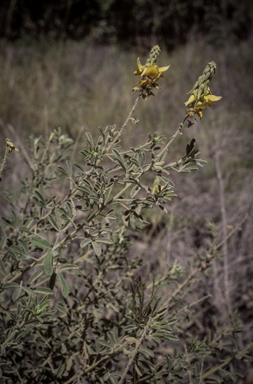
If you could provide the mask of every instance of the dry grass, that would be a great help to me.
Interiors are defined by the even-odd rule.
[[[217,71],[212,83],[212,92],[223,97],[221,102],[204,112],[203,120],[185,132],[169,154],[171,161],[183,156],[186,143],[194,136],[208,166],[194,175],[171,174],[171,179],[176,185],[178,196],[168,208],[170,215],[152,215],[149,219],[151,224],[134,243],[131,252],[141,254],[145,260],[147,276],[150,271],[157,273],[176,259],[186,267],[193,256],[204,253],[210,238],[205,224],[207,219],[217,224],[223,238],[227,235],[227,225],[237,226],[247,212],[248,218],[240,231],[227,241],[222,249],[225,258],[215,263],[213,277],[203,280],[200,289],[206,294],[211,293],[217,311],[222,318],[226,318],[229,310],[239,309],[246,328],[245,338],[251,339],[253,334],[252,321],[253,295],[252,283],[253,267],[253,239],[252,210],[253,200],[252,147],[253,131],[252,120],[253,84],[250,42],[218,50],[201,42],[192,42],[171,54],[163,52],[158,62],[162,65],[172,64],[161,83],[162,89],[138,107],[135,115],[140,121],[139,126],[130,125],[123,145],[127,147],[147,139],[148,133],[156,131],[170,138],[184,115],[184,104],[187,93],[208,62],[216,61]],[[59,126],[78,142],[76,151],[84,145],[84,132],[89,131],[98,136],[98,127],[116,123],[118,127],[123,123],[135,99],[130,90],[136,84],[132,73],[136,68],[136,56],[147,57],[139,52],[124,52],[116,47],[94,47],[85,42],[51,45],[44,43],[29,46],[2,42],[0,58],[1,72],[0,104],[1,142],[9,136],[23,152],[27,151],[25,140],[30,133],[48,135],[51,130]],[[17,155],[10,157],[1,186],[17,190],[19,175],[27,172],[16,161]],[[5,150],[2,143],[1,154]]]

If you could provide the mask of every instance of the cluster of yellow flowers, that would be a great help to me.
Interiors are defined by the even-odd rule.
[[[140,79],[138,83],[140,89],[136,87],[133,91],[141,90],[143,96],[146,90],[146,94],[149,96],[154,94],[150,91],[152,87],[159,88],[157,82],[160,77],[164,77],[162,73],[168,70],[169,66],[159,68],[156,64],[157,58],[160,52],[160,47],[157,45],[152,48],[149,57],[145,65],[142,65],[139,58],[137,60],[137,64],[138,70],[134,71],[134,75],[140,75]]]
[[[208,106],[212,106],[212,102],[217,101],[222,98],[219,96],[212,95],[209,86],[208,86],[214,74],[216,69],[216,65],[214,62],[210,62],[206,67],[204,71],[202,76],[199,77],[192,90],[188,93],[190,96],[188,100],[185,104],[187,108],[188,116],[193,117],[196,113],[202,119],[202,110]],[[141,96],[145,98],[149,96],[154,94],[150,91],[152,87],[159,88],[158,83],[157,83],[160,77],[164,77],[163,72],[167,71],[170,66],[160,67],[156,64],[157,58],[161,50],[158,45],[157,45],[152,48],[149,57],[145,65],[142,65],[139,58],[137,60],[137,65],[138,69],[134,71],[134,75],[139,75],[140,79],[138,83],[139,87],[134,87],[133,92],[140,91]]]
[[[221,96],[216,96],[212,94],[208,86],[214,74],[216,69],[216,65],[214,62],[210,62],[206,67],[203,73],[203,75],[199,77],[192,90],[188,93],[190,96],[188,100],[185,104],[188,110],[189,116],[192,117],[195,113],[202,119],[202,109],[204,109],[208,106],[211,107],[213,101],[217,101],[221,99]]]

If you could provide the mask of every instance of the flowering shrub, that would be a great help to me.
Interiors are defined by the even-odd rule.
[[[80,151],[82,161],[70,161],[73,141],[57,129],[47,139],[31,135],[28,142],[32,160],[20,155],[29,168],[30,176],[21,181],[17,195],[6,189],[5,196],[9,205],[9,217],[1,217],[0,268],[1,279],[0,288],[1,383],[179,383],[183,382],[198,383],[225,382],[235,378],[236,372],[230,371],[230,362],[234,359],[246,358],[252,343],[239,352],[235,336],[241,329],[236,314],[231,315],[229,324],[219,324],[215,317],[210,330],[199,335],[193,330],[198,321],[194,308],[207,297],[199,297],[195,303],[187,301],[187,294],[201,275],[209,270],[213,259],[217,257],[222,244],[217,242],[215,231],[211,232],[212,240],[204,258],[196,258],[187,273],[178,262],[168,266],[163,275],[153,276],[145,280],[140,269],[146,262],[131,253],[129,231],[138,231],[147,225],[146,211],[157,207],[166,212],[166,205],[175,195],[169,172],[192,172],[205,163],[195,145],[196,141],[192,139],[179,159],[167,161],[168,149],[184,128],[192,125],[196,116],[202,117],[202,109],[221,98],[212,95],[209,86],[216,67],[214,62],[210,62],[190,93],[185,117],[169,140],[157,133],[149,134],[147,142],[128,149],[122,148],[122,141],[129,122],[138,123],[133,114],[140,100],[149,98],[168,67],[160,67],[156,64],[160,49],[155,45],[144,67],[137,59],[138,70],[133,73],[141,77],[133,91],[138,95],[125,122],[118,131],[114,125],[100,128],[101,135],[95,143],[90,133],[86,133],[86,148]],[[6,150],[0,172],[4,183],[3,170],[9,153],[18,150],[10,139],[6,139]]]

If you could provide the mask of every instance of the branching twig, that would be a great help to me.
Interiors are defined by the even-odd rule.
[[[221,369],[230,363],[233,359],[237,357],[238,357],[239,359],[240,355],[245,355],[246,351],[252,348],[253,346],[253,342],[252,342],[246,346],[243,350],[237,353],[237,354],[227,358],[221,365],[214,367],[209,370],[203,375],[202,374],[201,379],[202,381],[208,377]]]
[[[129,360],[127,367],[126,367],[124,372],[118,384],[122,384],[125,377],[126,376],[130,366],[132,363],[137,353],[142,341],[146,334],[146,332],[149,326],[151,319],[151,317],[150,317],[147,324],[144,329],[142,335],[140,339],[136,345],[135,349],[130,359]]]

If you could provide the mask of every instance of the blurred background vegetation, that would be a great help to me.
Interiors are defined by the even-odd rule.
[[[190,4],[188,0],[119,0],[39,0],[35,2],[31,0],[3,0],[0,5],[1,19],[0,36],[12,39],[29,36],[38,37],[45,36],[56,39],[70,39],[80,40],[92,35],[93,40],[102,43],[122,43],[129,46],[138,45],[145,45],[149,48],[153,39],[157,45],[162,43],[168,48],[173,48],[177,45],[186,42],[191,34],[204,36],[208,41],[219,42],[226,40],[228,36],[236,41],[248,38],[251,32],[252,10],[248,1],[224,0],[192,0]]]
[[[186,267],[192,257],[205,251],[209,236],[206,220],[212,221],[218,228],[221,238],[225,238],[229,226],[235,226],[248,214],[240,232],[226,242],[222,251],[224,258],[215,264],[212,277],[202,281],[203,294],[211,294],[210,307],[202,308],[206,327],[210,321],[209,312],[213,304],[217,315],[225,319],[230,311],[237,309],[245,326],[244,341],[251,341],[253,333],[253,289],[252,285],[253,265],[253,225],[252,221],[253,189],[253,120],[252,23],[253,15],[251,1],[192,0],[190,4],[187,0],[170,1],[158,0],[61,0],[55,1],[3,0],[0,5],[0,136],[1,142],[0,151],[2,158],[5,148],[5,138],[9,137],[20,150],[29,157],[26,140],[31,133],[49,135],[52,130],[59,127],[76,141],[73,159],[80,161],[79,151],[84,145],[85,132],[89,131],[98,136],[98,127],[114,124],[122,126],[136,98],[131,92],[137,81],[133,74],[138,56],[144,63],[151,47],[157,43],[162,47],[162,53],[158,60],[159,66],[172,65],[160,82],[161,90],[157,91],[155,97],[140,103],[134,117],[141,121],[136,125],[128,126],[128,139],[124,144],[126,148],[143,142],[150,133],[158,132],[169,138],[175,131],[185,114],[184,102],[188,99],[187,94],[209,61],[216,61],[217,72],[212,82],[212,91],[215,95],[222,96],[222,100],[204,112],[203,119],[185,132],[168,154],[173,162],[185,152],[185,145],[194,137],[204,159],[209,162],[200,172],[188,175],[173,174],[170,179],[176,184],[175,191],[178,195],[168,207],[169,215],[158,213],[148,218],[150,225],[138,235],[132,234],[133,245],[131,251],[145,258],[145,274],[162,272],[165,264],[172,263],[176,259]],[[25,176],[28,171],[16,153],[10,155],[1,184],[2,188],[9,188],[14,192],[18,190],[20,175]],[[7,208],[1,195],[1,211],[4,215]]]

